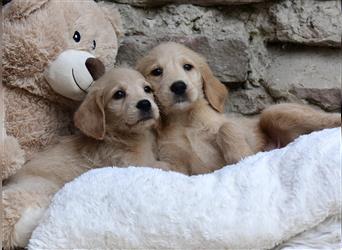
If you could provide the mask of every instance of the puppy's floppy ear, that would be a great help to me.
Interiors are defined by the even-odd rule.
[[[213,74],[210,68],[207,63],[203,61],[200,65],[200,70],[203,80],[204,93],[208,101],[212,108],[221,113],[225,112],[224,111],[224,106],[228,93],[228,91],[224,84],[221,83]]]
[[[88,94],[76,112],[74,116],[74,120],[75,126],[81,130],[84,134],[95,139],[100,140],[104,140],[105,130],[105,121],[104,100],[103,91],[98,90],[94,90]]]
[[[149,66],[154,62],[153,57],[149,56],[151,55],[146,55],[141,58],[137,60],[135,67],[135,69],[139,72],[145,77],[150,73],[147,71],[148,67]]]

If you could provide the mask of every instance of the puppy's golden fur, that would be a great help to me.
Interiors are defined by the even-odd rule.
[[[3,247],[8,248],[15,246],[25,247],[33,230],[38,223],[40,218],[48,205],[53,194],[65,184],[89,169],[104,166],[118,166],[123,167],[131,165],[142,166],[149,166],[167,169],[169,164],[157,161],[153,150],[155,141],[152,129],[159,117],[159,112],[149,88],[149,84],[139,72],[129,69],[115,69],[108,73],[96,82],[79,108],[75,115],[75,124],[86,135],[69,137],[53,147],[36,155],[33,159],[26,163],[20,171],[8,180],[3,189]],[[141,112],[136,105],[141,100],[149,101],[151,107],[149,112]]]
[[[224,115],[224,103],[228,93],[227,89],[215,77],[203,57],[182,45],[176,43],[168,42],[157,46],[138,62],[137,69],[152,83],[162,114],[162,122],[158,132],[158,143],[160,159],[168,162],[177,167],[176,170],[187,174],[197,174],[206,173],[218,169],[227,164],[235,163],[242,158],[252,154],[279,146],[284,146],[300,135],[324,128],[340,126],[341,122],[340,114],[326,114],[302,105],[292,104],[281,104],[272,106],[264,111],[259,118],[248,119],[228,117]],[[180,95],[174,93],[172,86],[181,80],[186,86],[185,93]]]

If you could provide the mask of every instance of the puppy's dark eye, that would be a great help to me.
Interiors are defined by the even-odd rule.
[[[79,32],[77,31],[75,31],[73,37],[74,41],[78,43],[79,41],[80,43],[81,37],[81,36]]]
[[[186,71],[189,71],[194,67],[190,64],[184,64],[183,67]]]
[[[95,50],[96,46],[96,41],[94,39],[93,42],[92,49]]]
[[[124,91],[120,90],[119,90],[115,92],[113,96],[113,98],[117,100],[120,99],[124,98],[126,95],[126,93]]]
[[[157,68],[153,70],[152,69],[151,74],[154,76],[158,76],[162,75],[163,71],[161,68]]]
[[[144,89],[145,92],[148,93],[152,93],[153,91],[151,87],[149,86],[145,86]]]

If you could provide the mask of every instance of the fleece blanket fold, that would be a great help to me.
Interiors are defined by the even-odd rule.
[[[188,177],[178,173],[143,167],[134,167],[124,168],[108,167],[89,171],[65,186],[55,195],[51,205],[39,225],[35,230],[29,244],[29,249],[180,249],[269,249],[302,232],[318,225],[329,217],[339,214],[341,210],[341,128],[333,128],[302,136],[286,147],[268,152],[263,152],[247,158],[234,165],[227,166],[213,173]]]

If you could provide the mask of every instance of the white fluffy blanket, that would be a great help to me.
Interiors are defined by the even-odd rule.
[[[229,166],[210,174],[189,177],[181,174],[148,168],[113,168],[109,167],[90,171],[68,184],[56,194],[50,207],[40,224],[34,232],[29,244],[29,249],[123,249],[223,249],[269,249],[302,232],[318,225],[327,218],[338,214],[341,210],[341,129],[329,129],[303,136],[285,148],[251,156],[234,165]]]

